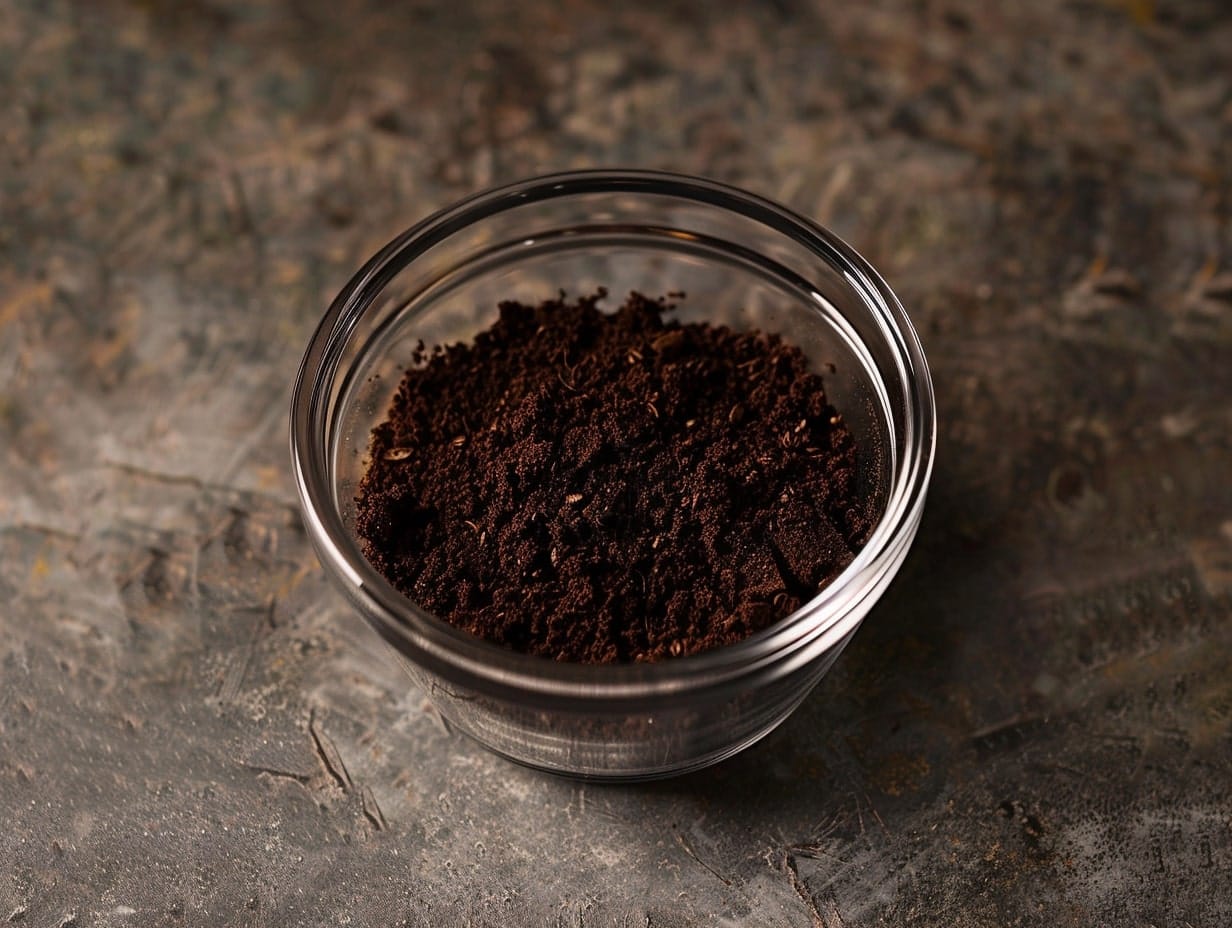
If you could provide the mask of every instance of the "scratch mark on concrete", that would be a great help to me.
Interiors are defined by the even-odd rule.
[[[838,911],[837,906],[832,900],[828,900],[826,905],[829,915],[829,928],[844,928],[845,923]],[[823,920],[826,916],[823,913]]]
[[[725,877],[713,867],[700,858],[684,834],[678,830],[674,830],[677,841],[688,855],[697,863],[725,885],[731,887],[732,881]]]
[[[80,543],[83,539],[81,534],[67,530],[39,523],[24,521],[19,521],[0,527],[0,534],[5,534],[11,532],[28,532],[75,543]]]
[[[120,461],[104,458],[99,463],[102,468],[130,476],[168,485],[178,485],[215,493],[227,499],[252,499],[259,500],[292,512],[298,518],[299,512],[297,503],[277,494],[250,488],[241,489],[231,485],[207,480],[195,475],[168,473]]]
[[[167,473],[127,463],[104,459],[101,462],[102,467],[117,471],[123,474],[166,484],[184,485],[203,490],[210,488],[207,482],[196,476],[189,474],[177,474]],[[219,485],[218,489],[227,489]]]
[[[1032,726],[1041,719],[1037,716],[1019,713],[986,726],[972,733],[970,741],[978,745],[984,742],[996,741],[1000,736],[1018,734],[1022,728]]]
[[[794,858],[804,857],[811,859],[828,859],[844,864],[850,863],[843,858],[831,853],[817,843],[806,843],[804,844],[793,844],[787,847],[787,853]]]
[[[310,778],[308,775],[257,764],[253,764],[245,762],[240,762],[240,766],[257,773],[263,773],[275,777],[289,779],[304,785],[308,785]]]
[[[826,923],[812,895],[808,890],[799,874],[795,857],[790,853],[784,853],[782,860],[782,870],[787,876],[790,884],[797,895],[804,903],[809,914],[811,925],[815,928],[829,928]]]
[[[431,700],[425,700],[422,707],[424,712],[434,721],[444,735],[448,736],[452,736],[453,732],[448,721],[445,717]]]
[[[886,836],[890,838],[890,832],[868,794],[866,792],[865,799],[869,803],[870,812]]]
[[[231,662],[215,697],[222,703],[232,703],[237,699],[258,644],[268,621],[271,606],[267,605],[262,608],[262,618],[254,623],[253,630],[240,658]]]
[[[353,789],[353,783],[336,747],[330,738],[321,729],[317,721],[316,708],[310,711],[309,724],[309,730],[317,754],[326,770],[331,776],[339,788],[348,793]]]
[[[389,826],[370,788],[366,785],[361,788],[361,805],[364,814],[378,832],[384,830]]]
[[[782,870],[786,874],[793,889],[804,903],[808,911],[813,928],[844,928],[845,923],[833,899],[826,899],[823,911],[799,874],[795,854],[789,849],[782,857]]]

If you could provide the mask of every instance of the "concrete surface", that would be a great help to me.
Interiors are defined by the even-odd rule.
[[[696,925],[1228,925],[1232,906],[1232,10],[1218,0],[1102,2],[638,3],[331,3],[324,0],[150,0],[79,3],[6,0],[0,10],[0,917],[21,925]],[[327,588],[298,522],[285,449],[285,413],[298,356],[327,301],[368,253],[425,212],[486,184],[555,168],[623,163],[704,173],[777,197],[833,226],[881,269],[914,314],[934,368],[942,427],[935,487],[916,549],[890,595],[802,710],[766,742],[714,770],[657,785],[599,789],[515,768],[447,731],[376,640]]]

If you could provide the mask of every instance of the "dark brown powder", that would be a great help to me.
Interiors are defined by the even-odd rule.
[[[418,351],[383,422],[372,433],[370,466],[359,488],[357,526],[367,558],[394,586],[432,613],[480,637],[532,654],[586,663],[663,659],[734,643],[792,612],[847,565],[870,529],[868,506],[857,495],[856,443],[801,351],[774,335],[663,321],[673,304],[633,294],[614,315],[598,310],[604,292],[570,303],[562,297],[536,307],[504,302],[497,322],[471,343]]]

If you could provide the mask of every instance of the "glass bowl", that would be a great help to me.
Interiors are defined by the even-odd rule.
[[[756,742],[786,718],[827,671],[899,569],[918,528],[935,452],[935,411],[931,379],[918,339],[899,301],[875,271],[842,240],[810,221],[755,195],[695,177],[640,171],[584,171],[531,179],[472,196],[414,225],[379,252],[349,282],[326,313],[304,356],[291,408],[291,448],[294,472],[309,535],[325,569],[361,615],[398,651],[412,677],[451,724],[507,758],[555,772],[596,779],[643,779],[676,774],[714,763]],[[628,665],[580,665],[522,655],[472,637],[421,609],[389,584],[366,562],[354,531],[356,490],[365,468],[370,431],[381,420],[415,345],[468,340],[495,320],[500,300],[538,303],[564,289],[573,297],[589,293],[606,286],[611,310],[633,289],[652,297],[676,290],[687,293],[674,318],[777,332],[802,349],[824,377],[829,400],[840,410],[860,445],[862,488],[880,515],[868,542],[844,571],[797,611],[741,643],[688,657]]]

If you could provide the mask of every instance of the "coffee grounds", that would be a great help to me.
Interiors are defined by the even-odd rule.
[[[871,528],[871,512],[857,494],[856,443],[802,352],[775,335],[663,320],[673,303],[632,294],[614,315],[598,310],[604,291],[570,303],[562,296],[535,307],[502,302],[498,321],[468,344],[417,350],[384,421],[372,433],[369,467],[359,489],[357,527],[366,557],[395,587],[430,612],[479,637],[531,654],[583,663],[658,660],[736,643],[795,610],[848,564]]]

